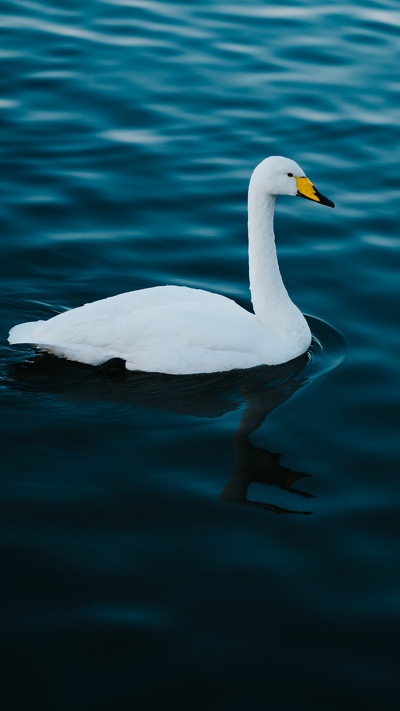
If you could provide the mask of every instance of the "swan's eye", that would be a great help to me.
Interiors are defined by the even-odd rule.
[[[287,176],[289,177],[293,177],[295,176],[291,173],[288,173]]]

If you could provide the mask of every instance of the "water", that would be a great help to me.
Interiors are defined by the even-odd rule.
[[[1,355],[2,704],[4,711],[43,709],[141,709],[271,711],[397,708],[398,701],[399,563],[398,403],[399,397],[398,76],[399,5],[391,0],[318,5],[306,1],[281,4],[111,0],[59,3],[3,0],[0,7],[2,28],[1,119]],[[246,190],[251,169],[268,154],[284,154],[298,161],[321,192],[335,201],[336,210],[288,198],[278,201],[276,223],[281,267],[290,295],[310,319],[316,338],[311,362],[270,371],[184,379],[132,374],[34,358],[28,348],[7,346],[7,329],[23,320],[46,318],[66,308],[123,291],[169,282],[218,291],[247,306]]]

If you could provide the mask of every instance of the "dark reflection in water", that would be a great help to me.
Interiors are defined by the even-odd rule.
[[[237,456],[229,482],[225,487],[221,496],[223,500],[266,510],[276,513],[295,513],[310,514],[312,511],[298,511],[271,504],[248,499],[248,488],[254,483],[275,486],[300,496],[312,498],[312,494],[298,490],[293,485],[300,479],[309,475],[305,473],[292,470],[280,464],[281,455],[253,445],[249,438],[263,423],[269,413],[293,395],[299,387],[304,384],[305,379],[301,369],[305,367],[304,358],[296,360],[296,370],[291,376],[289,380],[280,381],[266,391],[253,391],[246,393],[246,407],[238,429],[233,438]]]

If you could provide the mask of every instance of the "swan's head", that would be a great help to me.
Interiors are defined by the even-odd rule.
[[[270,156],[261,162],[255,169],[252,175],[251,182],[256,185],[258,189],[265,194],[276,196],[281,195],[299,196],[319,203],[327,206],[334,207],[334,203],[318,191],[307,177],[304,172],[296,162],[290,159],[279,156]]]

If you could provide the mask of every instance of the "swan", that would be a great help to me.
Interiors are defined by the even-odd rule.
[[[250,290],[254,313],[247,311],[231,299],[205,290],[181,286],[165,285],[124,293],[90,303],[59,314],[49,319],[23,323],[13,327],[9,334],[9,344],[29,344],[60,357],[96,366],[115,358],[124,360],[126,369],[171,374],[208,373],[249,368],[260,365],[278,365],[298,357],[307,351],[311,342],[311,332],[304,316],[291,300],[281,278],[277,258],[273,225],[275,200],[278,195],[299,196],[334,208],[334,203],[316,189],[296,162],[280,156],[270,156],[262,161],[252,172],[248,193],[248,221]]]

